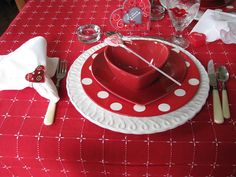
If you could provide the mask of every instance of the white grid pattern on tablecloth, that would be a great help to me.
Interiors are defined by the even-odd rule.
[[[55,127],[44,127],[42,121],[48,102],[40,97],[35,92],[28,89],[23,91],[11,91],[9,95],[5,97],[1,95],[1,101],[8,103],[4,114],[1,115],[1,120],[0,127],[5,127],[9,120],[15,122],[14,129],[5,132],[1,129],[0,136],[6,136],[16,142],[15,152],[16,156],[11,156],[16,160],[18,160],[28,176],[34,176],[31,165],[27,158],[33,158],[41,164],[40,169],[44,175],[51,176],[54,170],[59,171],[58,176],[70,176],[71,171],[66,164],[73,156],[64,153],[63,149],[66,142],[74,143],[80,147],[79,152],[74,160],[82,165],[81,171],[84,176],[88,176],[93,173],[92,169],[88,165],[87,142],[93,141],[95,145],[101,147],[97,153],[101,155],[101,159],[96,159],[94,163],[102,164],[100,173],[106,176],[112,176],[109,164],[113,162],[108,158],[108,143],[114,141],[124,147],[124,160],[116,162],[123,164],[122,169],[123,176],[132,176],[132,165],[136,165],[130,155],[133,145],[143,145],[146,149],[144,156],[145,162],[140,162],[137,164],[145,166],[142,175],[146,176],[153,174],[151,166],[156,164],[150,160],[151,150],[153,144],[164,143],[169,147],[169,161],[163,164],[167,167],[166,176],[171,176],[173,167],[176,165],[174,148],[177,146],[187,144],[192,148],[192,161],[188,165],[188,176],[191,176],[192,170],[200,165],[207,165],[196,162],[196,154],[198,150],[197,146],[206,143],[212,143],[215,148],[214,159],[210,165],[211,169],[208,176],[213,176],[215,168],[222,166],[222,164],[218,164],[219,149],[222,144],[227,143],[232,143],[231,139],[225,140],[226,138],[219,139],[219,127],[212,122],[212,103],[210,99],[204,108],[203,107],[205,116],[198,116],[203,119],[194,119],[184,125],[186,132],[190,133],[188,140],[181,140],[176,137],[176,132],[181,131],[180,129],[172,130],[166,133],[167,140],[160,140],[153,135],[148,135],[139,137],[127,135],[120,135],[94,126],[74,110],[65,92],[62,93],[62,100],[58,105],[61,109],[57,114]],[[38,35],[43,35],[48,39],[49,45],[48,55],[53,56],[59,56],[68,60],[70,64],[78,55],[88,49],[89,45],[78,44],[77,38],[75,33],[76,25],[84,23],[96,23],[96,17],[96,4],[105,0],[88,1],[68,1],[70,0],[58,1],[42,1],[31,1],[26,4],[25,8],[13,23],[5,35],[1,39],[1,43],[6,47],[0,50],[1,53],[11,52],[28,39]],[[229,52],[233,50],[219,42],[213,47],[220,50],[213,49],[211,44],[207,45],[207,52],[200,49],[191,48],[190,51],[200,59],[204,58],[214,59],[217,65],[224,63],[229,68],[232,79],[230,84],[229,91],[232,95],[236,95],[235,87],[233,87],[236,82],[236,68],[234,59]],[[102,13],[100,18],[102,22],[99,24],[105,32],[110,28],[107,22],[109,14],[114,6],[110,0],[106,0],[104,7],[104,14]],[[195,134],[196,127],[205,124],[212,128],[213,137],[208,140],[198,139]],[[36,142],[37,152],[23,156],[22,143],[29,141]],[[41,143],[46,142],[57,147],[56,154],[48,154],[42,151],[42,146],[45,151],[46,149],[45,145]],[[16,171],[0,156],[1,167],[9,172],[9,174],[14,175]],[[157,23],[155,25],[155,34],[164,36],[169,35],[162,26]],[[33,127],[29,133],[25,127],[33,121],[38,127]],[[71,135],[66,130],[68,125],[77,129],[79,132],[74,131]],[[86,12],[85,8],[93,8],[89,21],[84,14],[91,14]],[[234,132],[236,129],[235,118],[226,123],[232,125]],[[86,132],[86,126],[90,126],[98,132]],[[236,104],[232,97],[230,100],[230,107],[234,108]],[[51,161],[52,165],[57,162],[58,166],[53,168],[47,163]],[[16,110],[20,103],[25,110]],[[39,15],[39,21],[33,21],[34,17]],[[134,35],[140,33],[135,32],[131,32],[127,35]],[[82,9],[80,11],[76,8],[79,3]],[[17,30],[18,25],[22,26],[22,31]],[[235,169],[233,169],[231,176],[235,176]],[[142,32],[141,35],[150,35],[146,32]],[[35,108],[38,104],[42,106],[39,108]],[[61,89],[65,89],[65,82]],[[172,28],[169,22],[167,27]],[[54,9],[54,14],[49,10]],[[74,14],[79,14],[75,19]],[[202,60],[203,64],[208,60]],[[31,12],[32,7],[36,10]],[[78,124],[82,127],[80,127],[73,124]],[[118,1],[119,6],[122,1]],[[64,8],[69,6],[69,10]],[[14,34],[14,39],[11,38]]]

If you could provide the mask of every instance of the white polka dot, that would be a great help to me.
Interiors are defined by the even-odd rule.
[[[190,67],[190,63],[187,61],[185,61],[186,66],[189,67]]]
[[[188,83],[191,85],[196,86],[194,85],[199,85],[199,80],[195,78],[190,78],[192,79],[189,79]]]
[[[109,97],[109,93],[106,91],[99,91],[97,94],[98,97],[102,99],[108,98]]]
[[[93,81],[91,80],[93,79],[88,78],[84,78],[83,80],[82,78],[82,83],[85,85],[91,85]]]
[[[122,108],[122,104],[115,102],[111,104],[110,107],[112,110],[117,111],[121,110]]]
[[[90,72],[92,70],[92,66],[90,64],[89,68]]]
[[[186,95],[186,91],[182,89],[178,89],[176,90],[175,90],[174,94],[177,96],[181,97],[185,95]]]
[[[234,6],[230,5],[225,7],[228,9],[234,9]]]
[[[170,105],[165,103],[163,103],[159,105],[158,108],[160,111],[165,112],[169,111],[170,109]]]
[[[96,53],[92,55],[93,60],[98,54]]]
[[[142,112],[146,110],[146,106],[142,105],[134,105],[133,109],[137,112]]]

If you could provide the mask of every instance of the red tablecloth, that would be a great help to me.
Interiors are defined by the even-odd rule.
[[[236,109],[236,103],[235,99],[236,95],[236,45],[225,45],[220,40],[198,48],[191,47],[187,49],[198,58],[205,67],[210,58],[214,60],[217,65],[224,64],[230,70],[230,79],[227,84],[231,111],[231,118],[220,125],[213,123],[212,106],[212,100],[211,93],[203,108],[192,120],[177,128],[165,132],[148,135],[132,135],[113,132],[99,127],[85,119],[71,104],[66,91],[66,79],[63,80],[60,92],[61,99],[58,103],[55,122],[52,126],[43,126],[43,119],[49,102],[41,97],[31,88],[18,91],[0,91],[0,176],[5,177],[15,176],[24,177],[32,176],[41,177],[45,176],[66,177],[116,177],[127,176],[131,177],[188,176],[236,176]],[[44,36],[48,42],[48,56],[56,56],[67,60],[70,64],[84,51],[94,45],[83,44],[78,42],[75,32],[76,27],[83,24],[91,23],[98,24],[104,31],[113,30],[109,23],[109,16],[114,9],[118,8],[123,1],[100,0],[33,0],[28,2],[24,8],[16,18],[8,29],[0,39],[0,54],[4,55],[14,50],[30,38],[37,36]],[[173,29],[167,15],[164,20],[151,23],[151,32],[143,32],[123,33],[130,35],[155,35],[166,37],[173,33]]]

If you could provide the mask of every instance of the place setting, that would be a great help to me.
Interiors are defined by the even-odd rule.
[[[183,124],[197,114],[205,103],[209,89],[209,83],[208,76],[204,68],[198,60],[190,53],[186,50],[172,43],[163,40],[144,37],[140,37],[122,36],[116,33],[108,37],[103,42],[92,47],[79,56],[72,65],[68,73],[67,82],[67,89],[70,100],[77,110],[85,117],[92,122],[102,127],[118,132],[134,134],[147,134],[165,131],[176,127]]]
[[[78,111],[82,114],[89,120],[103,127],[116,131],[125,133],[140,134],[154,133],[164,131],[175,127],[181,125],[193,117],[201,109],[205,102],[208,95],[209,86],[209,82],[207,74],[204,68],[198,60],[191,54],[185,50],[175,45],[168,42],[155,39],[141,38],[130,38],[127,42],[127,46],[140,53],[139,50],[147,50],[138,47],[149,45],[158,48],[162,47],[163,52],[159,58],[163,57],[159,67],[166,73],[175,78],[180,85],[174,82],[170,79],[154,70],[150,72],[145,71],[145,67],[151,69],[148,65],[122,48],[109,46],[105,43],[99,44],[89,49],[77,58],[70,68],[67,79],[67,90],[71,101]],[[114,66],[121,57],[128,58],[131,63],[121,65],[121,68]],[[138,76],[132,76],[132,67],[137,67],[138,69]],[[140,64],[135,66],[132,62],[137,62]],[[141,78],[145,78],[144,83]],[[127,60],[122,61],[127,63]],[[143,69],[138,68],[139,67],[143,67]],[[152,72],[155,74],[153,77]]]
[[[125,1],[122,7],[115,10],[111,13],[110,20],[110,24],[118,32],[102,32],[99,26],[92,24],[80,26],[77,31],[79,41],[90,44],[99,41],[100,43],[90,48],[81,54],[73,63],[68,73],[67,82],[67,89],[70,100],[77,110],[85,117],[92,122],[104,128],[119,132],[133,134],[147,134],[165,131],[179,126],[191,119],[201,110],[207,99],[210,87],[209,78],[205,68],[197,58],[187,50],[189,46],[196,47],[200,47],[211,41],[211,36],[217,36],[219,32],[221,36],[215,39],[220,39],[226,43],[234,43],[234,37],[232,34],[232,30],[226,31],[225,26],[231,27],[233,24],[230,16],[215,34],[213,27],[208,29],[212,32],[209,34],[204,31],[204,27],[209,19],[209,13],[217,13],[213,10],[207,10],[192,29],[188,36],[182,36],[182,32],[194,20],[201,8],[199,0],[195,0],[190,2],[184,1],[177,1],[171,2],[167,0],[163,6],[163,0],[158,6],[162,6],[166,9],[176,33],[167,39],[162,39],[157,37],[139,36],[128,36],[122,35],[123,32],[136,31],[144,31],[149,30],[152,20],[163,20],[148,18],[154,14],[149,13],[155,2],[142,1],[143,4],[133,4],[129,1]],[[106,37],[101,36],[106,33]],[[229,35],[233,36],[229,39]]]

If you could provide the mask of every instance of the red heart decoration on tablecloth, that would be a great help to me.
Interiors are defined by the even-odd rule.
[[[188,39],[190,43],[193,47],[198,47],[202,46],[206,44],[206,35],[202,33],[194,32],[192,32],[188,37]]]
[[[26,74],[25,79],[30,82],[34,82],[39,83],[45,82],[45,67],[43,65],[39,65],[33,72]]]

